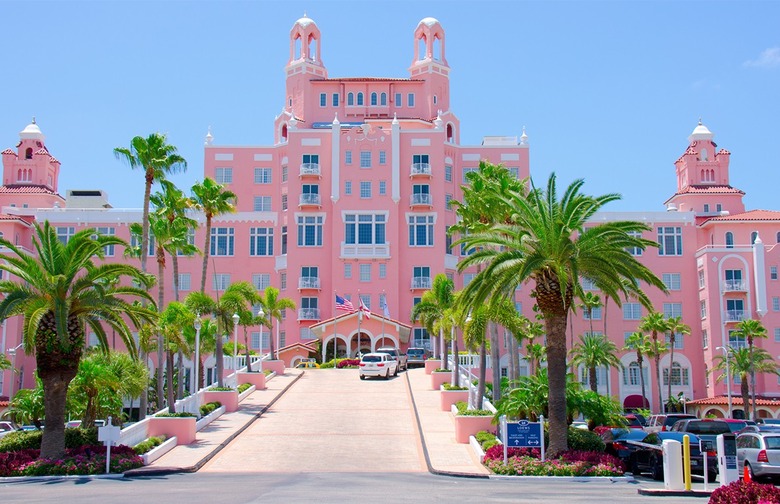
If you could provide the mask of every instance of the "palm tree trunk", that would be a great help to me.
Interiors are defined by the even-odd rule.
[[[454,362],[454,377],[455,377],[453,385],[457,387],[459,386],[460,377],[459,352],[458,340],[456,335],[453,329],[453,350],[454,354],[453,358]]]
[[[597,372],[597,366],[589,366],[589,373],[590,389],[594,392],[598,393]]]
[[[165,358],[165,348],[166,344],[165,339],[158,329],[157,336],[157,382],[158,410],[162,409],[164,389],[163,363]],[[158,312],[162,313],[164,309],[164,252],[161,246],[157,247],[156,255],[158,266]]]
[[[747,374],[743,374],[740,378],[741,378],[741,392],[743,403],[743,411],[746,419],[750,419],[750,392],[747,378],[748,378]]]
[[[642,398],[642,408],[646,407],[645,406],[646,396],[646,390],[644,376],[644,368],[643,364],[644,360],[639,352],[637,355],[637,362],[639,365],[639,370]]]
[[[66,421],[65,414],[68,385],[76,374],[76,368],[69,367],[59,370],[43,371],[39,369],[39,376],[43,384],[46,427],[43,432],[40,458],[59,459],[64,455],[65,439],[64,429]]]
[[[491,345],[490,349],[491,357],[491,366],[493,386],[492,401],[493,405],[497,404],[501,397],[501,378],[499,337],[498,324],[494,322],[490,322],[491,333],[491,337],[490,341]]]
[[[203,252],[202,275],[200,292],[205,293],[206,280],[207,276],[207,268],[210,250],[210,246],[211,238],[210,233],[212,224],[210,215],[206,215],[206,230],[205,243]]]
[[[269,330],[269,347],[271,359],[276,360],[275,353],[275,339],[273,333],[273,318],[269,312],[268,319],[270,323]],[[356,352],[359,351],[360,341],[360,333],[357,336],[357,347]]]
[[[672,375],[674,368],[674,354],[675,334],[670,332],[670,363],[668,376],[668,380],[667,401],[671,402],[672,394],[672,387],[673,375]]]
[[[566,450],[568,445],[567,435],[568,431],[566,397],[565,398],[566,384],[567,353],[566,346],[566,311],[560,314],[552,313],[546,314],[545,325],[547,336],[547,354],[548,392],[549,436],[550,440],[549,451],[551,457]]]
[[[181,400],[184,396],[183,363],[183,352],[180,348],[177,353],[177,366],[176,366],[178,378],[177,383],[177,398]],[[177,255],[174,251],[171,255],[173,274],[173,280],[174,300],[178,302],[179,300],[179,268]]]
[[[482,342],[480,346],[480,369],[476,403],[475,405],[476,409],[482,409],[483,405],[483,399],[485,395],[486,385],[487,350],[486,342],[486,338],[483,336]]]
[[[751,380],[750,384],[752,396],[752,415],[748,416],[746,413],[746,419],[756,420],[756,390],[755,371],[753,357],[753,341],[752,337],[749,337],[749,342],[750,374]]]
[[[654,358],[655,364],[657,386],[659,407],[659,413],[664,413],[664,407],[662,397],[662,386],[660,364],[660,356],[656,355]]]
[[[216,362],[217,384],[220,388],[224,386],[223,381],[224,360],[223,355],[223,335],[221,327],[222,325],[221,316],[217,316],[217,326],[216,345],[215,352]]]
[[[146,386],[144,386],[139,398],[139,421],[144,419],[147,413],[148,407],[148,381]],[[139,358],[148,369],[148,358],[147,353],[143,350],[139,350]]]
[[[170,413],[175,413],[176,411],[175,407],[174,386],[174,352],[170,350],[166,352],[167,356],[166,372],[167,386],[167,401]]]
[[[252,372],[251,362],[250,357],[250,348],[248,332],[246,326],[244,326],[244,332],[245,350],[246,360],[247,372]]]
[[[518,379],[519,369],[518,370],[517,347],[517,341],[513,333],[508,339],[509,364],[508,373],[509,382],[512,383]]]
[[[149,237],[149,212],[151,188],[154,180],[153,170],[147,169],[145,175],[145,188],[143,204],[142,221],[142,235],[140,261],[141,271],[146,272]]]
[[[448,349],[446,343],[444,343],[443,331],[440,327],[439,334],[439,341],[442,342],[442,346],[441,352],[442,358],[442,369],[449,370],[448,359]]]

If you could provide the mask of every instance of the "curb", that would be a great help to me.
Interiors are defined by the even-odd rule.
[[[639,495],[652,496],[679,497],[686,497],[699,498],[710,497],[713,491],[693,490],[688,491],[682,490],[649,489],[641,488],[637,490]]]
[[[192,473],[196,472],[201,468],[233,440],[242,433],[272,407],[275,402],[287,392],[306,372],[303,371],[285,387],[266,405],[245,424],[234,432],[218,445],[208,454],[194,465],[187,467],[174,467],[144,468],[133,469],[124,473],[124,477],[128,478],[139,477],[167,475],[182,473]]]
[[[9,483],[32,482],[59,481],[87,480],[108,479],[120,479],[124,478],[124,473],[112,473],[110,474],[75,475],[36,476],[27,476],[5,477],[0,477],[0,483],[5,484]]]

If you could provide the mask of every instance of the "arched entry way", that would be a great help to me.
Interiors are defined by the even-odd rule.
[[[355,341],[355,345],[350,353],[350,356],[355,356],[361,353],[369,353],[372,351],[371,336],[369,333],[362,331],[353,337],[353,341]]]
[[[374,312],[358,321],[357,312],[351,312],[321,322],[313,325],[308,329],[322,341],[322,360],[329,360],[333,358],[333,339],[337,339],[337,356],[342,357],[354,357],[358,351],[368,353],[382,346],[395,346],[404,351],[411,334],[411,326]]]

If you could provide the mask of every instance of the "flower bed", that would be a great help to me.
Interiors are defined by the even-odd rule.
[[[485,453],[484,465],[494,473],[504,475],[545,476],[622,476],[626,470],[621,460],[611,455],[600,452],[569,450],[554,459],[540,461],[540,450],[535,448],[507,448],[507,463],[503,462],[504,448],[501,444],[490,447]]]
[[[35,449],[27,449],[14,452],[0,453],[0,477],[25,476],[101,474],[105,472],[106,456],[105,446],[94,445],[68,449],[62,459],[38,459],[41,450]],[[110,473],[120,473],[142,466],[143,462],[131,447],[122,445],[111,448]]]
[[[747,482],[743,480],[738,480],[728,485],[719,487],[712,492],[709,502],[711,504],[767,504],[780,502],[780,489],[770,484],[765,484],[757,483],[753,481]]]

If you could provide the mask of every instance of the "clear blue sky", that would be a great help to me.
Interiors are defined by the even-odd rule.
[[[653,2],[473,1],[155,1],[1,1],[0,53],[4,65],[0,90],[0,149],[15,146],[20,132],[34,114],[52,153],[63,163],[59,190],[105,188],[114,207],[141,207],[143,179],[113,157],[113,147],[129,145],[131,137],[161,130],[189,162],[188,172],[172,179],[186,190],[203,175],[203,139],[210,125],[217,145],[271,145],[273,120],[284,104],[284,66],[288,58],[289,28],[306,11],[322,31],[322,57],[331,77],[362,76],[407,77],[413,54],[412,33],[420,19],[429,16],[439,19],[446,32],[446,56],[452,69],[451,104],[462,123],[461,143],[480,144],[483,135],[519,135],[526,125],[531,145],[531,173],[538,184],[554,170],[565,183],[583,176],[588,193],[620,192],[624,199],[607,210],[658,210],[675,189],[674,161],[682,154],[699,116],[714,133],[716,143],[732,152],[731,183],[747,192],[747,208],[780,209],[776,195],[780,182],[777,126],[780,115],[780,2],[657,1]]]

